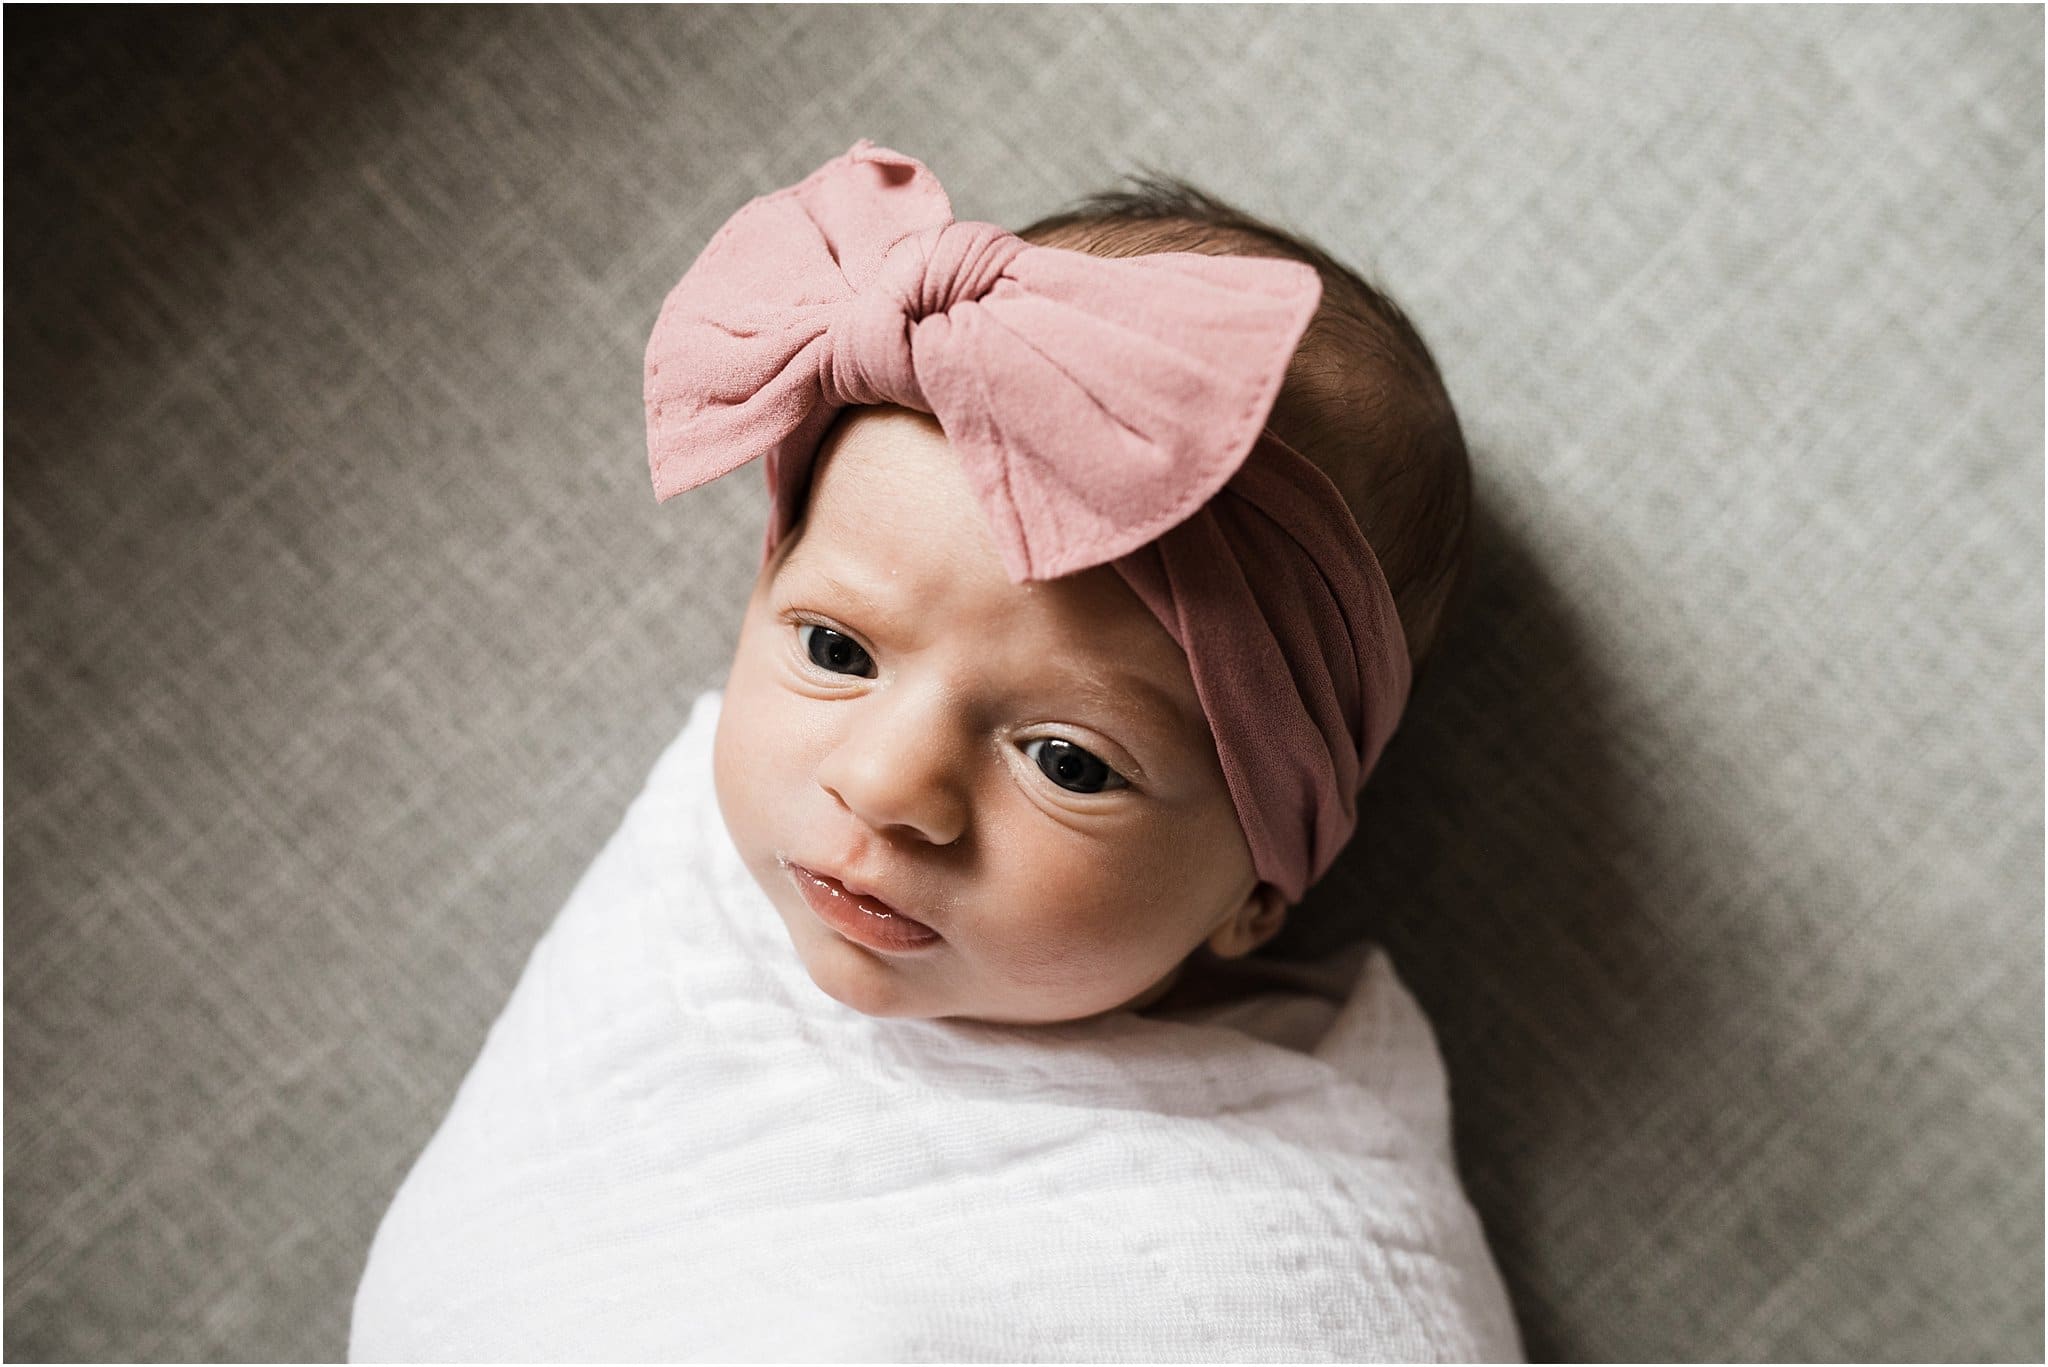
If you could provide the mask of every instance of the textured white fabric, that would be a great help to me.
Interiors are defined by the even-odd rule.
[[[351,1360],[1504,1360],[1523,1355],[1504,1291],[1450,1159],[1445,1080],[1430,1027],[1378,948],[1355,952],[1341,1001],[1286,990],[1161,1018],[1125,1013],[1042,1028],[866,1018],[814,986],[724,830],[711,784],[711,743],[721,695],[704,696],[538,947],[450,1110],[380,1224],[354,1305]]]

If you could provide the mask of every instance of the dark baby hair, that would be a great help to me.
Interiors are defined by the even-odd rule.
[[[1471,473],[1461,427],[1433,358],[1415,327],[1391,299],[1326,251],[1178,179],[1149,169],[1126,177],[1132,187],[1091,194],[1072,207],[1016,231],[1026,241],[1110,258],[1179,251],[1291,258],[1314,267],[1322,277],[1322,300],[1292,360],[1269,420],[1271,428],[1319,467],[1343,495],[1380,564],[1394,597],[1418,683],[1464,589],[1469,564]]]

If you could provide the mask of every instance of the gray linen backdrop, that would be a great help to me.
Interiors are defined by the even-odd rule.
[[[1460,1162],[1539,1358],[2038,1359],[2042,1351],[2042,12],[2036,8],[1537,9],[1086,6],[6,11],[5,634],[5,1353],[11,1358],[337,1358],[375,1222],[447,1106],[528,954],[702,689],[722,682],[766,507],[758,467],[659,507],[645,470],[640,355],[663,295],[729,213],[869,136],[931,165],[962,216],[1017,226],[1150,163],[1311,235],[1382,283],[1421,323],[1461,409],[1476,460],[1479,548],[1471,601],[1366,795],[1363,834],[1279,948],[1312,955],[1348,933],[1381,936],[1436,1024],[1452,1078]]]

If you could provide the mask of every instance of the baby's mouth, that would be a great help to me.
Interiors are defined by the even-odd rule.
[[[796,887],[814,913],[831,928],[850,939],[873,948],[894,951],[916,950],[938,942],[942,938],[938,932],[872,895],[851,893],[837,878],[784,859]]]

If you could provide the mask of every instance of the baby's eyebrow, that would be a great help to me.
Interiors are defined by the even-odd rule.
[[[885,615],[882,605],[871,595],[821,569],[812,568],[808,571],[818,580],[838,594],[853,600],[870,614]]]
[[[1101,682],[1074,675],[1062,675],[1061,685],[1092,703],[1123,712],[1149,722],[1169,739],[1186,741],[1192,723],[1184,709],[1172,695],[1142,675],[1123,670],[1114,670]]]

